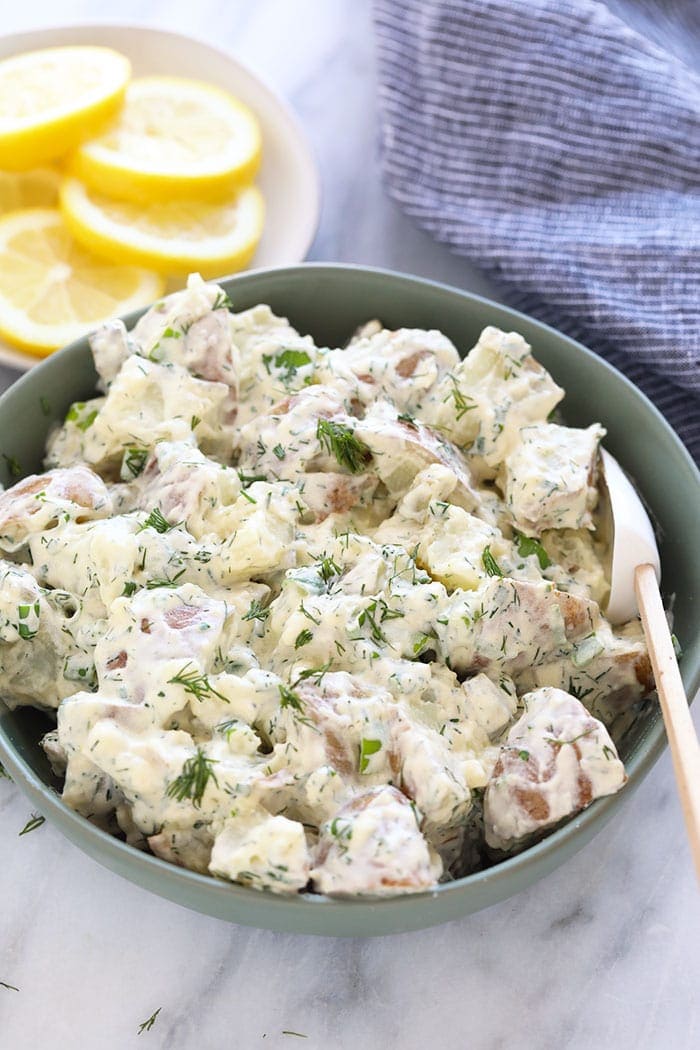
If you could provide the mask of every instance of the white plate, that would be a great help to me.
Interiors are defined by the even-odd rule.
[[[206,43],[173,32],[145,27],[121,25],[76,25],[25,32],[0,37],[0,59],[25,51],[68,44],[92,44],[109,46],[125,54],[131,61],[134,75],[167,74],[204,80],[229,91],[250,106],[260,121],[263,138],[263,159],[258,181],[266,201],[266,220],[262,239],[249,268],[256,268],[296,264],[305,258],[316,232],[320,208],[320,186],[318,170],[307,139],[290,108],[250,71],[231,56]],[[0,362],[26,371],[41,359],[0,344]]]

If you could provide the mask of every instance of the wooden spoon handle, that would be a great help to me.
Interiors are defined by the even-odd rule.
[[[635,588],[642,622],[672,757],[677,784],[694,862],[700,881],[700,747],[688,706],[654,570],[650,564],[637,566],[635,573]]]

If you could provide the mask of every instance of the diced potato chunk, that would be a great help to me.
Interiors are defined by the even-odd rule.
[[[613,743],[604,725],[591,716],[580,702],[560,689],[543,688],[523,696],[525,711],[509,731],[487,787],[484,800],[484,817],[487,843],[494,848],[511,849],[587,806],[597,798],[617,792],[625,783],[626,775]]]
[[[505,494],[506,502],[520,526],[528,532],[550,529],[576,529],[593,527],[592,511],[597,501],[596,468],[598,443],[606,431],[597,424],[583,430],[542,423],[521,428],[519,442],[507,457],[505,471]]]

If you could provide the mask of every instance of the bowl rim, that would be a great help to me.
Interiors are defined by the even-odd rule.
[[[38,809],[58,818],[59,826],[68,825],[75,833],[68,838],[96,857],[105,850],[116,859],[124,858],[128,866],[136,865],[159,876],[165,888],[153,891],[169,897],[176,886],[246,904],[263,901],[274,923],[274,913],[323,913],[330,915],[370,910],[374,915],[381,904],[383,913],[421,906],[427,901],[460,896],[471,888],[508,881],[511,875],[540,865],[543,859],[569,846],[568,857],[597,833],[640,783],[665,749],[665,729],[659,711],[639,745],[641,752],[633,756],[624,788],[617,794],[598,799],[539,842],[489,868],[438,885],[424,892],[387,897],[367,896],[341,899],[320,894],[301,893],[287,896],[257,890],[175,866],[159,858],[140,851],[94,825],[67,806],[55,790],[45,784],[13,749],[0,724],[0,758],[17,778],[19,787],[26,786]],[[618,382],[622,382],[656,419],[681,457],[700,492],[700,474],[690,454],[661,413],[638,387],[608,362],[571,337],[538,320],[508,306],[454,286],[409,274],[360,264],[312,262],[280,267],[265,267],[218,279],[215,283],[242,285],[267,277],[299,277],[309,272],[358,273],[400,284],[426,287],[460,297],[466,308],[475,303],[505,313],[516,322],[520,320],[572,346]],[[23,375],[0,398],[0,411],[11,392],[36,381],[37,369]],[[47,358],[40,368],[67,354],[87,347],[85,336]],[[145,307],[122,317],[128,328],[146,311]],[[691,701],[700,683],[699,667],[688,685]],[[446,920],[447,916],[419,923],[423,927]],[[245,923],[245,917],[232,913],[231,920]],[[519,891],[518,885],[500,899]]]

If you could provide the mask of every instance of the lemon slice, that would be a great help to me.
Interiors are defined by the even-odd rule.
[[[84,334],[89,329],[110,318],[148,304],[162,294],[163,282],[157,275],[137,268],[111,265],[76,244],[66,228],[57,208],[29,208],[9,213],[0,219],[0,336],[13,345],[42,356]]]
[[[60,204],[67,224],[76,239],[92,251],[119,262],[144,266],[166,274],[185,274],[198,270],[206,279],[242,268],[250,261],[261,236],[265,206],[259,191],[255,186],[246,187],[224,203],[210,204],[193,201],[171,201],[142,205],[113,199],[89,190],[77,179],[68,176],[61,185]]]
[[[125,104],[118,118],[97,138],[82,145],[71,160],[71,171],[89,186],[119,199],[150,202],[177,197],[211,201],[226,198],[238,187],[251,181],[259,166],[261,151],[260,129],[255,115],[234,97],[212,86],[186,79],[152,76],[133,81],[127,89]]]
[[[85,139],[97,133],[121,106],[130,73],[130,63],[125,57],[108,48],[87,46],[54,48],[26,53],[0,62],[0,169],[24,170],[65,154]]]
[[[37,168],[26,172],[14,172],[0,171],[0,214],[20,208],[29,207],[45,207],[57,205],[61,174],[54,168]]]

